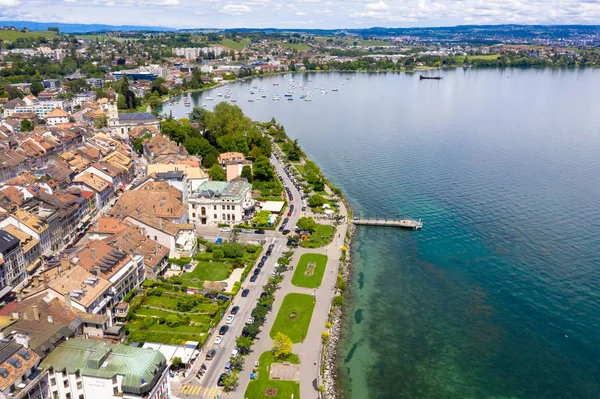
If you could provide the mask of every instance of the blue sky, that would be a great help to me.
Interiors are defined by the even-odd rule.
[[[527,24],[600,24],[600,0],[283,0],[0,0],[0,20],[28,20],[42,22],[88,23],[164,26],[178,28],[206,27],[225,28],[239,27],[314,28],[353,28],[379,26],[395,27],[514,23]]]

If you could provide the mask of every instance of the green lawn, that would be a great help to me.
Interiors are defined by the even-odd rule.
[[[494,60],[498,58],[500,56],[497,54],[489,54],[487,55],[474,55],[472,56],[470,55],[466,57],[465,56],[457,56],[455,57],[457,61],[461,63],[464,62],[465,58],[468,58],[470,60],[478,60],[476,59],[485,60]]]
[[[307,333],[310,323],[315,304],[315,300],[312,295],[304,294],[292,293],[285,296],[270,333],[271,338],[274,338],[277,332],[281,332],[289,337],[295,343],[303,341]]]
[[[294,272],[292,279],[292,283],[296,286],[308,288],[318,288],[321,284],[326,266],[327,262],[327,256],[320,254],[306,254],[302,255]],[[307,268],[310,263],[315,263],[316,265],[311,276],[306,275]]]
[[[290,354],[286,359],[276,360],[271,351],[263,353],[259,359],[258,378],[250,382],[245,392],[244,398],[259,399],[265,398],[272,399],[289,399],[293,396],[294,399],[300,399],[299,383],[292,381],[269,380],[269,370],[272,363],[280,363],[287,362],[298,365],[299,361],[297,354]],[[264,391],[268,388],[273,388],[277,389],[277,396],[266,396]]]
[[[314,232],[310,235],[309,239],[300,242],[300,246],[307,248],[319,248],[324,246],[330,243],[335,233],[334,227],[330,225],[326,225],[318,224]]]
[[[194,269],[190,272],[183,273],[181,276],[183,281],[187,283],[194,284],[194,278],[203,281],[221,281],[227,279],[231,273],[232,268],[229,264],[220,262],[199,262]]]
[[[250,41],[246,39],[244,39],[238,42],[231,39],[224,39],[220,41],[220,44],[228,48],[238,51],[242,50],[246,45],[250,43]]]
[[[161,307],[165,309],[173,310],[177,310],[177,296],[165,295],[160,296],[148,296],[144,305],[155,307]],[[202,298],[198,304],[194,308],[191,312],[202,313],[214,315],[218,310],[218,305],[213,300],[207,299]]]
[[[282,47],[294,50],[302,51],[306,50],[309,50],[311,47],[307,45],[299,43],[298,43],[276,42],[278,43],[275,43]]]
[[[44,37],[50,39],[56,36],[56,32],[52,31],[32,31],[26,32],[7,30],[0,30],[0,40],[14,41],[20,38],[33,38]]]

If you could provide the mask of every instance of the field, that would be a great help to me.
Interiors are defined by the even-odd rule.
[[[229,264],[220,262],[208,262],[200,261],[191,272],[182,273],[182,280],[190,285],[194,284],[195,279],[203,281],[221,281],[227,279],[231,273],[232,268]]]
[[[44,37],[50,39],[56,36],[56,32],[52,31],[34,31],[24,32],[8,30],[0,30],[0,40],[10,41],[14,41],[20,38],[33,38]]]
[[[238,42],[231,39],[224,39],[220,41],[221,45],[230,49],[232,49],[238,51],[242,50],[246,45],[250,43],[250,41],[245,39]]]
[[[302,51],[306,50],[309,50],[311,47],[307,45],[299,43],[298,43],[277,42],[276,43],[276,44],[282,47],[294,50]]]
[[[327,261],[327,256],[320,254],[306,254],[302,255],[294,272],[292,279],[292,284],[296,286],[308,288],[318,288],[321,284],[326,267]],[[313,270],[307,273],[307,269],[309,265],[314,266]]]
[[[303,341],[307,333],[310,323],[315,304],[314,296],[305,294],[291,293],[284,298],[270,333],[271,338],[274,338],[278,331],[286,335],[295,343]]]
[[[300,242],[300,246],[307,248],[319,248],[324,246],[330,243],[335,233],[334,227],[330,225],[317,224],[316,230],[312,233],[308,239]]]
[[[483,60],[492,60],[496,59],[500,56],[496,54],[490,54],[486,55],[474,55],[472,56],[470,55],[466,57],[464,56],[457,56],[455,57],[458,62],[464,62],[465,58],[467,58],[470,60],[474,60],[478,59]]]
[[[298,364],[299,360],[298,356],[294,354],[289,355],[286,359],[276,360],[271,351],[263,353],[259,358],[258,379],[250,381],[245,393],[244,397],[255,399],[270,398],[281,399],[300,398],[299,385],[297,382],[291,381],[269,380],[269,370],[272,363],[278,363],[288,362],[294,364]],[[268,388],[272,388],[277,389],[277,396],[266,396],[264,391]]]

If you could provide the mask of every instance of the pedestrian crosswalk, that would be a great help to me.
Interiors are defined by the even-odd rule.
[[[208,398],[212,399],[216,397],[222,393],[222,389],[217,387],[207,387],[195,385],[189,385],[185,384],[187,385],[183,385],[179,393],[178,397],[183,398],[194,396],[195,397]]]

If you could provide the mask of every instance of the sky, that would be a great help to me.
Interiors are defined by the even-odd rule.
[[[600,0],[0,0],[0,19],[45,22],[80,23],[94,23],[116,25],[131,25],[160,26],[176,28],[233,28],[237,27],[260,28],[360,28],[377,26],[388,27],[448,26],[471,24],[500,24],[507,23],[530,24],[600,24]]]

